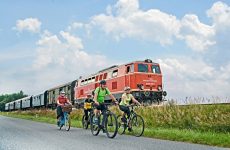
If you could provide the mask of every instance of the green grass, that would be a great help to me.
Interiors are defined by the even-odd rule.
[[[137,108],[135,111],[144,118],[146,127],[145,131],[143,136],[154,138],[164,139],[176,141],[180,141],[210,145],[224,147],[230,147],[230,105],[201,105],[179,106],[171,105],[173,106],[153,107],[153,106]],[[5,112],[0,113],[1,114],[6,116],[26,119],[36,121],[49,123],[56,124],[56,119],[55,111],[47,110],[30,110],[32,111]],[[77,127],[81,127],[81,119],[83,112],[82,110],[74,110],[71,114],[72,122],[72,126]],[[117,114],[121,113],[116,106],[110,109]]]
[[[144,135],[144,136],[149,137],[159,138],[160,139],[164,139],[176,141],[182,141],[186,142],[203,144],[215,146],[226,147],[230,147],[230,134],[228,133],[222,133],[206,132],[196,131],[185,129],[181,130],[172,128],[155,128],[153,129],[146,129]]]

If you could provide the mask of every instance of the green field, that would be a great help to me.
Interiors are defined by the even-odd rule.
[[[178,141],[184,141],[194,143],[204,144],[223,147],[230,147],[230,105],[226,105],[200,105],[178,106],[173,105],[167,106],[161,106],[157,107],[155,106],[141,107],[136,109],[136,112],[144,118],[146,127],[145,129],[144,136],[148,137]],[[0,113],[1,114],[7,116],[26,119],[42,122],[56,124],[55,111],[49,110],[33,110],[29,111],[5,112]],[[77,127],[81,127],[81,118],[84,110],[74,110],[71,114],[72,122],[72,126]],[[117,114],[122,113],[115,106],[110,109]]]

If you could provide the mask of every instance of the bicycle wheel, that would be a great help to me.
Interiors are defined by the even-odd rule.
[[[59,130],[61,130],[63,126],[63,124],[59,125]]]
[[[65,120],[65,127],[66,131],[69,131],[70,130],[71,122],[71,118],[69,114],[67,114]]]
[[[94,123],[95,114],[93,114],[90,119],[90,123],[91,133],[95,136],[97,136],[99,134],[100,130],[99,126],[97,126],[99,125]],[[100,120],[100,117],[99,118]]]
[[[139,137],[143,134],[144,130],[144,121],[142,117],[138,115],[137,115],[133,116],[133,117],[131,121],[132,133],[137,137]]]
[[[59,120],[59,125],[58,123],[59,130],[61,130],[63,126],[63,116],[61,116],[61,118]]]
[[[118,124],[116,115],[110,112],[110,113],[107,114],[105,122],[105,127],[106,133],[108,138],[114,138],[116,135],[118,131]]]
[[[85,120],[85,117],[87,116],[83,115],[82,119],[82,123],[83,129],[88,129],[88,120]]]
[[[126,130],[125,126],[126,126],[124,122],[121,120],[122,116],[120,115],[117,116],[118,126],[118,134],[120,134],[121,135],[125,133],[125,128]]]

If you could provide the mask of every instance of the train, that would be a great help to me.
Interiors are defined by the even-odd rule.
[[[82,106],[88,94],[92,94],[99,85],[100,80],[106,80],[107,84],[107,87],[118,101],[120,101],[122,96],[124,87],[128,86],[132,89],[132,93],[135,98],[140,102],[149,104],[156,103],[158,104],[165,100],[165,97],[168,93],[162,89],[164,89],[162,79],[163,78],[161,69],[159,63],[156,63],[149,59],[147,59],[143,61],[135,61],[120,65],[114,65],[110,67],[106,68],[88,76],[84,77],[80,76],[79,78],[75,80],[62,85],[57,86],[53,88],[46,90],[42,93],[37,95],[31,96],[10,102],[5,104],[5,110],[7,111],[24,109],[45,107],[46,108],[56,108],[56,102],[57,98],[61,91],[65,91],[67,96],[75,107],[78,108]],[[105,97],[105,102],[110,103],[111,99],[109,97]]]
[[[5,104],[5,111],[22,110],[40,108],[56,108],[56,100],[59,95],[60,91],[65,91],[68,98],[72,103],[73,105],[74,103],[74,90],[76,82],[76,80],[74,80],[74,81],[66,83],[67,84],[60,85],[44,91],[45,92],[40,93],[40,94],[28,96],[11,102]]]

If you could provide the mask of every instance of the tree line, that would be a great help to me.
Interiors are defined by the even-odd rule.
[[[0,111],[1,111],[5,110],[5,104],[12,101],[22,98],[29,96],[23,93],[25,92],[21,91],[17,93],[7,94],[0,95]]]

